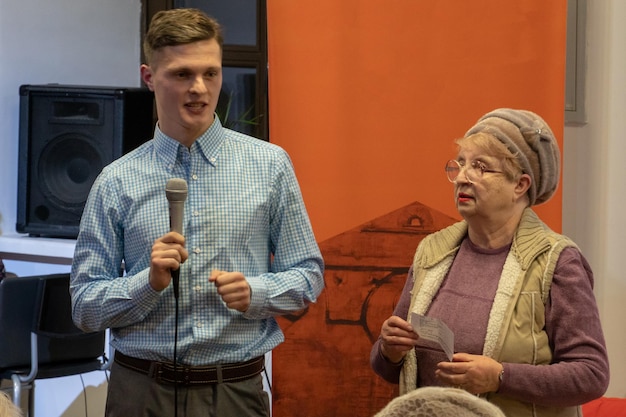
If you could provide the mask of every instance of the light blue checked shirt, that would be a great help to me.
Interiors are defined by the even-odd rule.
[[[74,320],[83,330],[92,331],[110,328],[112,346],[124,354],[148,360],[170,361],[174,358],[175,300],[171,285],[160,293],[153,290],[148,281],[151,248],[155,239],[169,231],[169,211],[165,191],[166,182],[175,176],[188,182],[188,197],[184,206],[183,232],[189,257],[180,270],[179,324],[177,353],[179,363],[194,365],[240,362],[265,354],[283,341],[284,337],[273,316],[303,309],[317,299],[323,288],[323,261],[310,224],[291,162],[286,152],[278,146],[223,128],[217,118],[211,127],[188,149],[156,128],[155,138],[105,167],[93,186],[84,210],[71,271],[71,288]],[[208,279],[212,269],[243,272],[251,288],[251,305],[245,313],[227,308]],[[124,261],[126,274],[120,277],[120,263]]]

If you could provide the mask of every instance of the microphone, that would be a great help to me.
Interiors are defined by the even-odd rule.
[[[174,231],[182,234],[183,225],[184,203],[187,197],[188,189],[186,181],[180,178],[171,178],[166,185],[166,195],[169,205],[169,209],[170,231]],[[178,269],[172,272],[174,294],[176,298],[178,298],[179,292],[179,283],[180,267]]]

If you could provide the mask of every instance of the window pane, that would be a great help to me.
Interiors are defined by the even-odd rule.
[[[234,45],[257,46],[257,1],[244,0],[175,0],[175,7],[189,7],[201,9],[219,21],[223,28],[225,41],[223,42],[228,45]]]
[[[249,135],[258,137],[259,127],[262,121],[262,115],[258,114],[255,97],[256,93],[257,74],[255,68],[231,67],[223,67],[223,83],[217,108],[217,113],[223,126]]]

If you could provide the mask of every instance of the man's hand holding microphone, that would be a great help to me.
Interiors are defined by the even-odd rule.
[[[179,279],[180,265],[188,259],[188,253],[185,247],[185,239],[183,235],[183,226],[184,203],[187,197],[187,184],[184,179],[174,178],[168,181],[166,187],[166,195],[169,205],[170,231],[156,240],[152,247],[150,269],[150,285],[157,291],[161,291],[170,285],[173,279],[175,297],[178,297],[179,289]],[[228,308],[244,312],[249,308],[251,301],[251,289],[244,275],[240,272],[232,272],[213,270],[208,280],[215,284],[218,293]]]

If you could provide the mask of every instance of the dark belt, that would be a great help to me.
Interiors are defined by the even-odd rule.
[[[186,385],[201,385],[214,384],[226,382],[239,382],[254,377],[264,370],[264,356],[260,356],[251,360],[240,363],[234,363],[211,366],[199,366],[177,365],[175,370],[173,363],[152,361],[127,356],[116,350],[114,358],[114,361],[120,365],[127,368],[147,375],[160,383]]]

